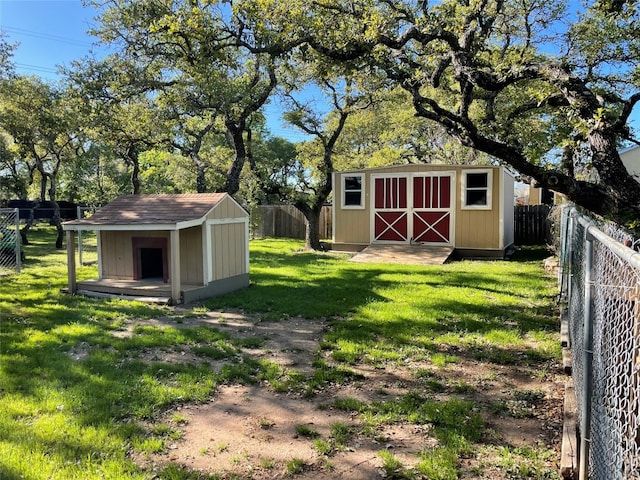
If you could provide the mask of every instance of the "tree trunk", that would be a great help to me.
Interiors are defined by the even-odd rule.
[[[28,245],[30,244],[28,240],[28,233],[34,222],[34,210],[32,207],[29,211],[29,217],[25,223],[24,227],[20,228],[20,233],[21,237],[22,245]]]
[[[243,136],[244,129],[243,127],[239,127],[230,122],[227,122],[227,129],[232,141],[235,152],[235,158],[227,172],[225,183],[221,189],[221,191],[226,192],[232,195],[238,192],[240,180],[239,179],[241,173],[246,159],[246,148]]]
[[[315,209],[310,209],[305,215],[306,221],[305,244],[305,248],[315,250],[321,250],[320,236],[319,231],[319,221],[320,217],[319,212]]]
[[[321,250],[322,246],[320,240],[319,223],[321,210],[324,203],[324,200],[320,202],[315,202],[311,205],[309,205],[302,200],[297,200],[294,205],[304,216],[306,220],[305,237],[305,249],[310,250]]]
[[[139,163],[136,157],[132,164],[131,182],[132,186],[132,195],[140,195],[140,190],[139,167]]]
[[[197,193],[204,193],[207,191],[206,178],[206,166],[204,162],[198,161],[194,161],[197,166],[196,185]]]
[[[140,170],[138,154],[136,150],[135,146],[129,146],[126,153],[125,161],[130,164],[132,168],[130,177],[132,189],[131,191],[133,195],[139,195],[140,193],[141,187],[139,175],[140,175]]]
[[[601,183],[606,189],[610,199],[609,212],[619,219],[627,219],[632,216],[637,218],[640,213],[640,183],[632,177],[626,169],[619,156],[615,134],[607,129],[591,131],[588,136],[588,141],[591,148],[593,164],[598,172]]]
[[[53,215],[51,219],[51,224],[55,226],[57,231],[57,235],[55,245],[55,249],[62,249],[63,247],[64,231],[62,225],[60,208],[58,203],[56,199],[56,188],[55,181],[54,177],[50,177],[50,185],[49,194],[50,204],[53,210]]]

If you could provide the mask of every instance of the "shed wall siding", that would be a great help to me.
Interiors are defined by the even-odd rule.
[[[152,237],[169,238],[168,232],[122,231],[101,231],[101,236],[102,278],[123,279],[133,279],[133,258],[132,237]]]
[[[334,235],[333,241],[337,243],[345,243],[370,244],[370,225],[369,206],[363,210],[341,210],[335,217],[333,221],[334,225],[333,229]],[[366,194],[365,202],[369,203],[369,195]]]
[[[462,190],[461,192],[462,173],[458,175],[456,199],[457,204],[456,213],[456,234],[455,247],[459,248],[480,249],[496,249],[500,248],[500,210],[501,200],[500,191],[502,183],[499,169],[493,168],[492,173],[493,178],[492,183],[492,210],[464,210],[461,208],[462,202]]]
[[[503,243],[500,247],[505,248],[511,246],[515,240],[515,227],[514,223],[515,213],[514,205],[515,197],[515,189],[514,178],[508,171],[504,170],[502,175],[503,195],[502,227],[503,233]]]
[[[243,209],[230,197],[225,197],[220,203],[216,205],[214,209],[207,215],[206,219],[209,220],[219,219],[236,218],[244,218],[248,216],[247,212]]]
[[[244,223],[211,225],[213,269],[213,281],[236,276],[246,273],[246,265],[247,261],[246,254],[246,229]]]
[[[447,172],[455,171],[455,204],[453,229],[454,233],[454,246],[458,248],[481,249],[501,249],[501,239],[506,227],[500,218],[502,202],[511,201],[500,195],[504,180],[501,169],[496,167],[481,167],[491,170],[493,175],[492,188],[492,210],[462,210],[461,206],[463,170],[474,169],[467,166],[437,165],[409,165],[401,167],[389,167],[366,170],[356,170],[345,172],[336,172],[334,176],[334,202],[342,197],[342,188],[341,175],[345,173],[365,173],[365,188],[364,209],[359,210],[341,209],[339,203],[335,203],[334,210],[334,225],[333,242],[337,244],[360,244],[367,245],[371,243],[371,196],[373,192],[372,175],[388,174],[397,175],[408,175],[416,173]],[[508,191],[503,194],[508,196]]]
[[[202,242],[201,227],[193,227],[180,231],[180,255],[181,263],[180,270],[181,282],[184,284],[203,284]]]

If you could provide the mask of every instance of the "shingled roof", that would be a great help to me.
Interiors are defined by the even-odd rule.
[[[161,225],[176,224],[201,219],[211,211],[227,194],[222,193],[202,194],[170,194],[148,195],[130,195],[122,196],[98,210],[94,215],[88,218],[65,222],[65,226],[71,227],[76,226],[127,225]]]

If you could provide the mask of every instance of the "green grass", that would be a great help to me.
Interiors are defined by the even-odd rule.
[[[292,459],[285,462],[287,472],[292,475],[296,475],[304,473],[305,464],[304,460],[297,458]]]
[[[301,242],[286,240],[254,241],[251,245],[251,288],[207,301],[192,312],[196,316],[210,309],[238,309],[256,314],[262,322],[295,316],[326,319],[329,325],[314,363],[314,374],[307,375],[244,355],[241,349],[261,347],[263,339],[240,340],[213,328],[184,328],[182,317],[175,316],[175,326],[136,327],[130,335],[121,335],[129,322],[171,315],[171,310],[135,302],[77,297],[59,293],[66,285],[66,253],[51,248],[55,232],[47,226],[32,231],[22,274],[0,278],[0,478],[59,479],[146,479],[152,474],[133,464],[127,452],[132,449],[144,455],[163,450],[180,435],[176,426],[186,420],[175,417],[171,424],[147,427],[172,405],[206,401],[221,384],[267,382],[274,390],[311,396],[328,385],[358,380],[351,366],[364,363],[383,368],[414,360],[432,364],[414,378],[425,390],[373,403],[338,398],[334,407],[357,413],[368,427],[396,421],[431,425],[430,432],[438,441],[438,448],[423,452],[416,470],[428,478],[457,478],[457,459],[483,436],[485,425],[469,400],[454,395],[473,395],[473,388],[465,383],[449,384],[437,373],[466,360],[525,366],[560,357],[556,318],[553,314],[554,283],[543,275],[535,250],[519,261],[457,262],[435,267],[362,264],[350,263],[343,255],[300,252]],[[323,456],[345,447],[356,433],[350,425],[334,424],[329,439],[310,438]],[[149,352],[179,352],[189,350],[202,361],[180,365],[149,356]],[[209,478],[171,465],[158,473],[159,478]],[[522,392],[512,400],[530,408],[539,400],[540,392]],[[514,469],[511,463],[529,452],[502,452],[504,469]],[[78,279],[96,277],[96,266],[78,267]],[[286,467],[291,475],[305,469],[295,458]],[[540,457],[532,454],[527,469],[542,469]],[[208,366],[211,360],[225,362],[218,374]],[[433,400],[430,394],[452,393],[450,400]]]
[[[319,437],[318,431],[309,425],[303,424],[299,424],[301,425],[296,425],[295,430],[296,434],[300,436],[312,439],[315,439]]]
[[[439,351],[444,347],[463,348],[466,355],[476,359],[501,364],[538,361],[557,357],[560,352],[556,339],[557,319],[549,313],[555,293],[553,282],[543,275],[539,261],[542,257],[529,250],[520,252],[525,261],[453,262],[443,266],[428,266],[357,264],[348,262],[340,255],[299,252],[300,243],[284,240],[270,240],[252,242],[251,288],[211,300],[206,303],[210,309],[237,308],[262,315],[264,319],[277,320],[285,316],[299,316],[307,318],[333,318],[332,327],[324,339],[323,347],[331,352],[332,360],[349,365],[365,362],[377,365],[428,356],[438,367],[457,362],[458,356]],[[539,343],[535,350],[528,347],[531,339]]]

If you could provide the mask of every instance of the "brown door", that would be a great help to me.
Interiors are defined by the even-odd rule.
[[[134,270],[133,274],[134,280],[151,279],[162,279],[163,283],[168,283],[168,268],[167,239],[159,237],[132,237],[133,265]]]

